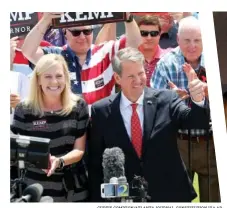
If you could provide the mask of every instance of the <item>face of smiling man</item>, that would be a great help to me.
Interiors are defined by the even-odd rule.
[[[116,74],[115,75],[115,79],[117,83],[121,86],[122,91],[124,94],[130,101],[135,102],[136,102],[141,95],[142,95],[144,88],[146,85],[146,76],[144,68],[142,63],[139,63],[131,61],[125,61],[121,63],[122,70],[120,75]]]

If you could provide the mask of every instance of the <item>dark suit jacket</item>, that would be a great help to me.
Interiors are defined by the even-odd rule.
[[[132,145],[123,122],[119,107],[120,103],[121,93],[106,98],[96,103],[92,106],[92,124],[91,133],[89,141],[89,159],[88,164],[89,168],[89,183],[90,187],[91,201],[96,202],[102,201],[100,194],[100,184],[103,183],[102,154],[106,148],[118,147],[122,149],[125,155],[125,172],[128,182],[132,181],[134,175],[140,175],[144,177],[148,183],[148,192],[154,202],[188,202],[195,198],[196,194],[189,178],[184,164],[180,156],[178,149],[176,136],[179,128],[188,129],[192,128],[199,129],[207,129],[209,125],[209,112],[208,108],[201,108],[193,103],[191,109],[184,104],[175,92],[168,90],[157,90],[145,88],[144,103],[144,126],[142,154],[142,158],[139,159]]]

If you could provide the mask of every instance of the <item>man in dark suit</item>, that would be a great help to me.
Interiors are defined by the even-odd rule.
[[[112,63],[115,75],[115,80],[121,87],[122,91],[115,95],[106,98],[96,103],[92,106],[92,113],[91,118],[92,122],[91,133],[89,143],[89,180],[91,201],[96,202],[102,201],[100,191],[100,186],[103,182],[102,155],[106,148],[118,147],[123,150],[125,157],[125,175],[129,183],[132,181],[135,175],[144,177],[148,184],[148,193],[151,197],[151,201],[156,202],[189,202],[196,197],[192,184],[178,150],[176,137],[178,129],[183,127],[190,128],[206,128],[209,124],[209,114],[204,92],[203,85],[199,79],[191,72],[187,73],[189,81],[189,87],[190,95],[193,101],[190,109],[185,105],[174,91],[168,90],[157,90],[146,87],[146,76],[143,65],[144,59],[143,55],[136,49],[130,48],[125,48],[117,53]]]

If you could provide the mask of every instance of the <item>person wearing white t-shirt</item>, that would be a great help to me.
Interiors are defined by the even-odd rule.
[[[10,64],[11,68],[10,75],[10,123],[12,123],[13,116],[14,114],[14,110],[17,104],[21,101],[25,99],[28,94],[29,86],[29,78],[23,74],[19,72],[12,71],[13,62],[15,55],[15,51],[17,44],[17,37],[13,38],[11,38],[10,43],[10,56],[11,60]]]

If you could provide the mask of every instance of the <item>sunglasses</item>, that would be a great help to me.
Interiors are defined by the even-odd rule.
[[[69,30],[74,37],[75,35],[75,37],[80,35],[81,33],[81,32],[86,36],[91,35],[91,34],[93,31],[93,29],[89,29],[79,30],[74,30],[68,29],[68,32]]]
[[[141,30],[140,32],[142,37],[146,37],[150,34],[151,37],[156,37],[161,33],[158,31],[147,31]]]

